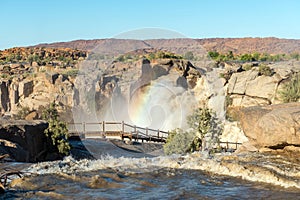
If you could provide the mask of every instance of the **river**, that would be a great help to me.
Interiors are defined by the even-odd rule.
[[[10,182],[10,186],[5,194],[0,197],[4,199],[300,199],[300,163],[291,157],[277,154],[247,153],[236,155],[230,153],[210,154],[206,152],[183,155],[177,155],[165,156],[160,154],[158,148],[153,151],[153,146],[139,146],[134,149],[127,149],[115,143],[104,141],[99,142],[95,145],[96,141],[86,141],[87,147],[97,159],[86,159],[76,160],[71,155],[60,161],[45,162],[33,164],[17,163],[0,163],[1,169],[12,168],[22,171],[25,175],[23,179],[15,179]],[[95,149],[89,149],[88,144],[92,145]],[[144,150],[144,152],[138,152],[137,149]],[[102,151],[107,148],[110,151]]]

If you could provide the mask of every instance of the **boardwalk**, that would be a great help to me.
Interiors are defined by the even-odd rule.
[[[71,137],[92,138],[117,138],[122,140],[126,140],[143,142],[154,142],[165,143],[168,136],[170,132],[163,131],[156,129],[146,128],[128,124],[123,121],[121,122],[111,122],[103,121],[96,123],[69,123],[68,126],[69,133]],[[231,150],[236,150],[241,143],[235,142],[223,141],[218,142],[222,148],[226,151]]]
[[[158,129],[154,129],[141,127],[128,124],[124,122],[111,122],[104,121],[96,123],[69,123],[68,126],[69,132],[71,136],[79,136],[82,138],[95,138],[116,137],[122,140],[128,139],[128,140],[132,141],[132,140],[144,142],[144,141],[151,142],[158,142],[165,143],[168,136],[168,132],[162,131]]]

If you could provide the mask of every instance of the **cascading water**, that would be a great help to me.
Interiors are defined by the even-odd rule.
[[[89,57],[86,67],[83,62],[76,86],[79,93],[79,99],[74,107],[77,108],[74,113],[74,121],[79,123],[86,122],[109,121],[122,121],[134,125],[167,131],[173,130],[179,128],[185,130],[189,128],[186,121],[188,116],[192,114],[195,109],[200,106],[206,105],[215,113],[219,123],[211,125],[221,127],[224,120],[225,113],[224,108],[224,90],[222,81],[219,77],[219,69],[209,67],[212,63],[208,57],[206,52],[197,41],[189,39],[182,39],[176,40],[177,49],[171,43],[164,43],[163,39],[159,44],[150,40],[143,42],[133,40],[129,42],[125,40],[118,40],[114,39],[96,47]],[[188,72],[193,68],[192,64],[174,59],[170,61],[160,61],[160,63],[154,61],[131,62],[113,61],[112,57],[125,57],[130,52],[139,52],[140,48],[149,48],[181,55],[187,52],[193,52],[197,62],[196,67],[192,73]],[[216,133],[217,129],[213,129],[206,137],[208,148],[215,148],[220,133]],[[195,96],[198,89],[203,90],[202,94]],[[201,81],[205,83],[199,87],[194,86]],[[100,60],[104,56],[110,59]],[[81,80],[85,77],[88,80]],[[202,104],[198,99],[202,99]]]
[[[205,86],[208,98],[207,103],[207,107],[212,110],[214,117],[213,115],[213,120],[211,120],[211,130],[205,135],[206,147],[207,149],[211,149],[216,147],[218,144],[221,133],[222,134],[223,130],[223,126],[225,123],[225,116],[226,112],[225,107],[225,92],[224,83],[222,79],[220,77],[221,69],[217,68],[213,68],[209,70],[211,71],[206,72],[205,77],[204,75],[205,82]]]

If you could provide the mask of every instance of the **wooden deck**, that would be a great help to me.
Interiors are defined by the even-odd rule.
[[[170,132],[163,131],[156,129],[146,128],[128,124],[123,121],[121,122],[111,122],[103,121],[96,123],[69,123],[68,126],[69,133],[71,137],[90,138],[115,138],[123,140],[135,141],[144,142],[152,142],[165,143],[168,136]],[[236,150],[241,143],[224,141],[218,142],[222,148],[226,151],[231,150]]]
[[[123,122],[111,122],[104,121],[97,123],[72,123],[68,124],[69,133],[71,137],[77,136],[83,138],[110,138],[114,137],[123,140],[127,139],[128,140],[133,141],[150,142],[154,142],[165,143],[169,133],[164,131],[136,126],[132,125]]]

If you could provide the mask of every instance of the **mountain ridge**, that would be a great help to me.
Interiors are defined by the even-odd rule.
[[[96,47],[104,44],[108,42],[123,41],[123,43],[128,43],[129,41],[132,43],[145,43],[141,46],[159,46],[163,43],[167,45],[171,45],[175,48],[180,44],[180,40],[190,40],[197,44],[201,45],[206,51],[217,51],[221,53],[227,53],[229,50],[236,54],[252,53],[256,52],[272,54],[288,54],[296,52],[300,54],[300,39],[287,39],[272,37],[266,37],[262,38],[258,37],[246,37],[244,38],[214,38],[194,39],[188,38],[166,39],[137,40],[131,39],[118,39],[114,38],[100,39],[96,39],[86,40],[82,39],[65,42],[45,43],[40,44],[32,46],[33,47],[65,48],[70,48],[74,49],[91,51]],[[125,45],[123,49],[126,49],[126,44],[122,44]]]

